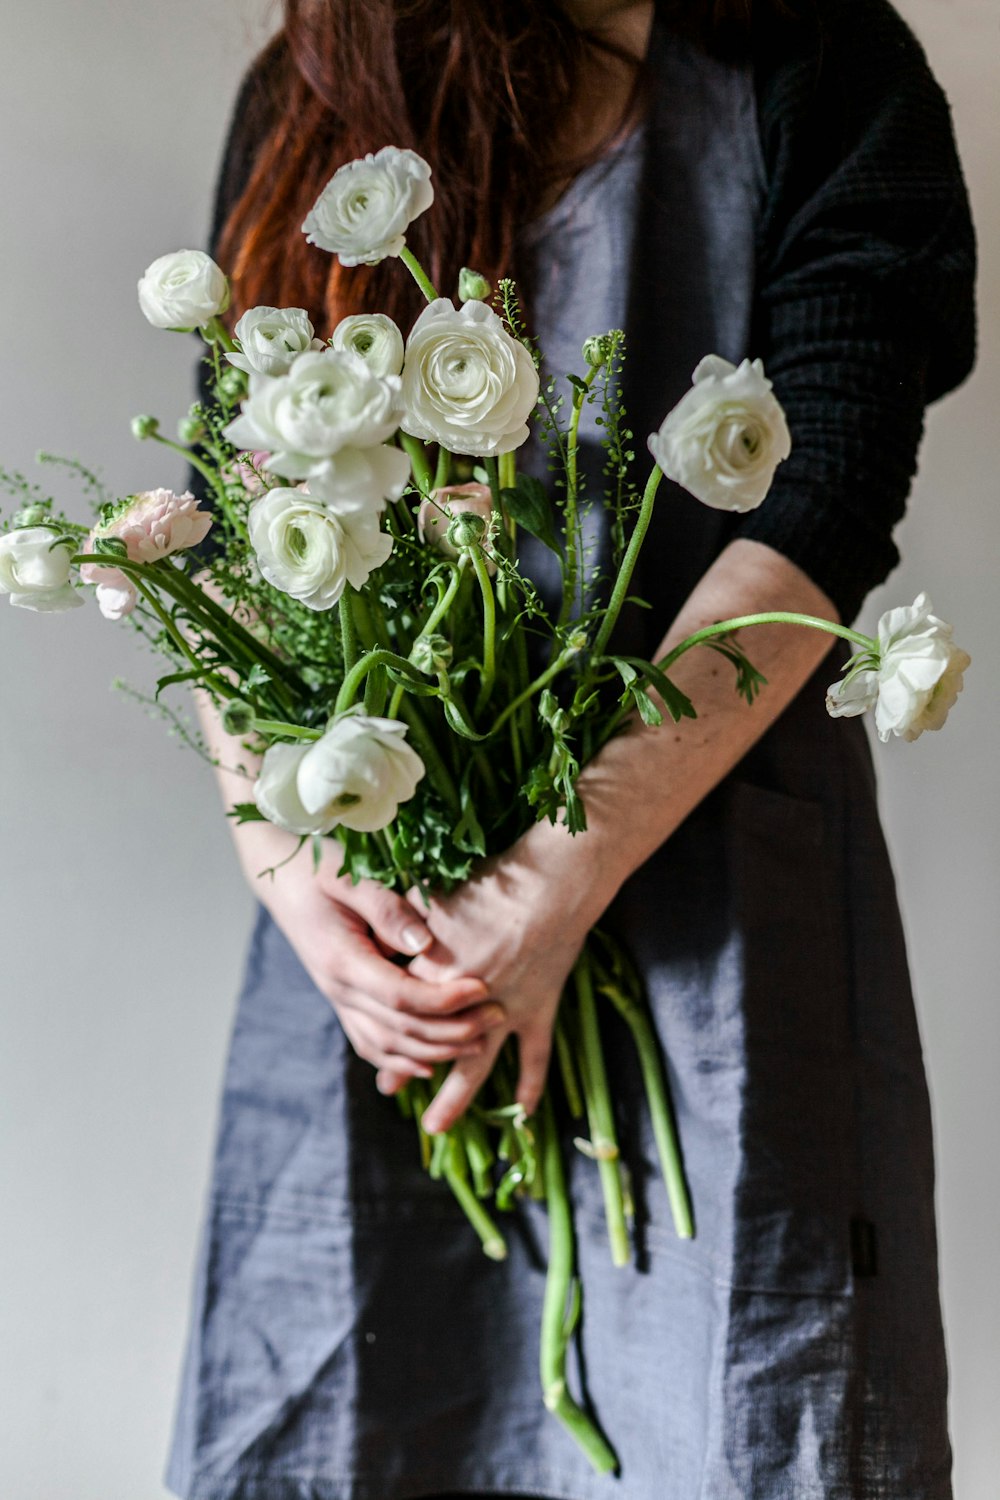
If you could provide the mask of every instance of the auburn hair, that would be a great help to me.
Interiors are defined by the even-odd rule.
[[[406,329],[420,310],[421,295],[393,259],[373,267],[343,268],[335,257],[307,243],[299,227],[329,178],[342,164],[388,144],[415,149],[433,168],[434,204],[408,230],[407,241],[443,294],[454,293],[461,265],[468,264],[491,280],[518,272],[516,234],[558,180],[566,180],[598,157],[636,118],[649,82],[640,63],[622,116],[591,151],[555,160],[550,146],[575,94],[582,63],[593,49],[628,56],[577,27],[558,0],[285,0],[283,26],[255,63],[244,87],[230,139],[228,176],[237,161],[242,181],[224,181],[215,253],[231,277],[233,317],[258,304],[304,306],[324,336],[346,312],[387,311]],[[752,7],[790,15],[786,0],[657,0],[655,11],[717,53],[739,50],[749,38]]]

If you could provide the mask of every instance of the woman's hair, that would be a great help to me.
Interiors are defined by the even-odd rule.
[[[304,306],[325,334],[347,312],[382,309],[408,327],[420,306],[420,294],[392,259],[374,267],[343,268],[336,258],[308,244],[299,226],[337,167],[387,144],[417,150],[434,169],[435,202],[408,230],[408,242],[443,293],[453,293],[461,266],[467,263],[494,283],[501,274],[517,274],[515,236],[557,181],[576,174],[630,127],[641,107],[646,81],[641,65],[622,116],[603,140],[586,153],[555,158],[552,145],[574,94],[587,51],[616,52],[577,29],[558,0],[284,0],[284,26],[257,61],[243,95],[244,118],[236,119],[230,152],[241,160],[242,180],[223,186],[224,218],[215,252],[232,277],[234,314],[260,303]],[[734,51],[747,44],[752,9],[787,13],[785,0],[657,0],[656,12],[714,53]]]

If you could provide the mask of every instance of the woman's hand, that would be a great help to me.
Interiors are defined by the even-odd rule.
[[[434,1063],[478,1060],[487,1053],[505,1017],[501,1007],[487,1002],[487,988],[479,978],[431,976],[421,979],[392,959],[395,954],[411,958],[434,942],[422,914],[397,895],[372,880],[353,885],[348,877],[335,874],[340,850],[334,848],[315,873],[310,855],[303,851],[272,876],[255,881],[255,892],[285,935],[313,982],[333,1007],[354,1050],[379,1070],[389,1070],[400,1084],[413,1077],[431,1077]],[[268,846],[284,845],[286,836],[267,826]],[[249,853],[244,861],[249,876],[252,866]],[[256,859],[262,854],[258,833]],[[298,841],[288,835],[289,847]]]
[[[537,1107],[545,1085],[555,1018],[563,987],[602,904],[595,910],[594,889],[576,852],[576,881],[560,878],[568,850],[568,835],[540,827],[529,832],[502,856],[485,862],[477,876],[448,896],[432,899],[428,909],[419,893],[410,894],[414,909],[424,911],[434,942],[410,963],[410,974],[439,985],[458,975],[475,975],[484,981],[490,996],[503,1005],[504,1023],[489,1035],[482,1053],[457,1059],[422,1120],[428,1133],[447,1130],[469,1106],[488,1075],[507,1036],[517,1036],[520,1063],[516,1099],[530,1115]],[[401,1080],[388,1069],[380,1074],[380,1088],[392,1093]]]
[[[266,821],[231,825],[236,851],[249,885],[279,926],[316,986],[331,1003],[355,1051],[400,1086],[410,1077],[431,1077],[433,1064],[481,1055],[492,1029],[505,1020],[500,1006],[487,1004],[487,988],[476,978],[449,979],[437,984],[414,976],[392,956],[411,958],[432,943],[423,913],[375,882],[363,881],[354,887],[348,877],[338,877],[339,846],[329,843],[317,872],[307,851],[295,853],[299,840]],[[217,710],[206,694],[197,692],[195,699],[207,744],[214,759],[223,800],[228,807],[245,800],[261,761],[222,728]],[[261,871],[274,869],[274,875],[261,877]]]

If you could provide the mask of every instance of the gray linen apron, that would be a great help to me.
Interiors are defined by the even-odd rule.
[[[621,1478],[597,1478],[540,1401],[536,1351],[544,1273],[545,1216],[528,1204],[509,1223],[510,1258],[488,1263],[445,1189],[422,1175],[410,1126],[374,1088],[371,1068],[353,1055],[335,1017],[265,913],[257,920],[228,1063],[213,1181],[168,1483],[188,1500],[396,1500],[452,1492],[524,1494],[590,1500],[948,1500],[949,1447],[944,1426],[945,1371],[937,1296],[929,1112],[902,940],[864,733],[856,721],[831,722],[822,708],[829,661],[757,747],[624,888],[608,918],[641,966],[666,1055],[698,1227],[692,1243],[674,1239],[633,1059],[612,1018],[607,1038],[637,1206],[637,1266],[611,1267],[594,1164],[568,1149],[585,1312],[570,1379],[587,1397],[622,1460]],[[737,360],[748,351],[755,221],[762,184],[750,76],[657,34],[657,100],[644,132],[582,178],[528,236],[536,259],[533,318],[554,369],[577,368],[581,336],[619,321],[630,260],[628,398],[638,446],[688,385],[695,362],[709,350]],[[655,605],[623,626],[636,648],[652,652],[674,610],[727,539],[728,519],[665,487],[637,589]],[[594,557],[606,541],[595,522]]]

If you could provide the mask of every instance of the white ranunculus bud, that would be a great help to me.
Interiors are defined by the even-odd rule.
[[[248,533],[262,576],[276,588],[316,611],[333,608],[348,584],[357,590],[363,587],[371,571],[385,563],[392,550],[392,538],[380,530],[378,512],[369,506],[336,510],[302,489],[278,487],[266,491],[248,510]]]
[[[941,728],[963,685],[963,675],[972,658],[952,641],[953,627],[933,615],[930,598],[922,592],[911,606],[897,607],[884,613],[878,623],[878,660],[829,687],[826,706],[833,717],[857,715],[874,706],[877,732],[883,743],[893,735],[912,742],[924,731]]]
[[[81,606],[85,602],[70,582],[70,559],[75,547],[74,539],[62,536],[47,525],[13,529],[0,536],[0,593],[8,594],[12,605],[40,612],[59,612]]]
[[[756,508],[766,497],[778,463],[787,457],[792,446],[783,410],[773,394],[760,360],[744,360],[738,367],[714,354],[701,359],[693,374],[693,386],[667,416],[656,433],[649,436],[648,447],[662,472],[712,508],[742,512]]]
[[[286,374],[296,356],[311,349],[323,347],[321,341],[314,339],[313,325],[304,309],[257,306],[244,313],[235,326],[235,336],[240,345],[240,352],[224,354],[229,363],[244,372],[272,376]]]
[[[309,242],[338,256],[343,265],[375,264],[388,257],[399,255],[405,244],[405,232],[411,222],[432,205],[434,196],[429,165],[414,151],[388,146],[340,168],[329,181],[301,226]]]
[[[375,375],[360,357],[336,349],[299,354],[286,375],[273,377],[251,376],[250,392],[238,416],[224,430],[224,436],[241,450],[262,449],[270,452],[269,470],[286,478],[303,480],[328,471],[333,457],[346,447],[365,449],[381,444],[398,429],[401,414],[400,377]]]
[[[457,310],[448,299],[438,299],[425,308],[416,322],[407,342],[403,373],[404,431],[427,441],[438,442],[450,451],[476,457],[493,456],[516,449],[528,438],[527,420],[538,398],[539,382],[533,360],[523,345],[508,334],[498,316],[482,302],[470,301]]]
[[[144,315],[154,327],[185,332],[204,326],[229,307],[230,293],[227,278],[210,256],[199,250],[181,250],[161,256],[152,262],[138,283],[139,304]]]
[[[355,354],[364,360],[372,373],[381,376],[401,374],[404,355],[404,343],[402,335],[396,323],[384,313],[347,315],[336,326],[330,341],[332,348]]]
[[[297,770],[297,792],[307,813],[323,819],[325,832],[338,824],[357,831],[369,832],[384,828],[395,817],[399,803],[410,800],[425,770],[422,760],[407,743],[405,723],[351,712],[334,719],[321,739],[312,743]]]

